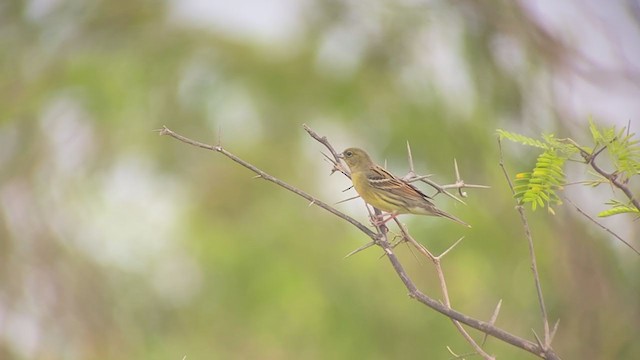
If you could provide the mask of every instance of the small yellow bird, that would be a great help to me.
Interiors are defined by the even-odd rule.
[[[365,202],[379,209],[391,213],[390,218],[386,219],[383,223],[401,214],[412,214],[445,217],[468,227],[471,227],[461,220],[439,209],[433,204],[428,196],[409,183],[395,176],[380,166],[375,164],[364,150],[357,148],[348,148],[338,156],[343,158],[349,167],[354,188]]]

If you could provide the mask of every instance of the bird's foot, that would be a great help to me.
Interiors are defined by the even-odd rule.
[[[399,215],[394,213],[393,213],[390,213],[386,214],[382,214],[378,216],[372,216],[371,221],[372,225],[379,228],[383,227],[386,228],[386,223],[394,219]],[[387,216],[386,218],[384,217]]]

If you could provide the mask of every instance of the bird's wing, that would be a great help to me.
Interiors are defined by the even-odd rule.
[[[417,188],[401,179],[398,178],[380,166],[375,165],[370,170],[367,175],[368,180],[373,187],[390,192],[405,198],[417,200],[423,200],[430,203],[430,197],[425,194]]]

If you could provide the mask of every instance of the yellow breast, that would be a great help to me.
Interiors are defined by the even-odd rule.
[[[398,210],[396,207],[386,201],[384,201],[380,194],[380,190],[377,190],[370,185],[366,176],[365,172],[355,172],[351,174],[354,187],[356,191],[365,202],[381,210],[388,212],[393,212]]]

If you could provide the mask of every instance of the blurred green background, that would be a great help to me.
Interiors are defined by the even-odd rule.
[[[630,125],[637,131],[640,112],[639,9],[638,1],[588,2],[422,1],[275,0],[203,1],[8,0],[0,6],[0,359],[291,359],[450,359],[446,346],[461,354],[471,350],[447,319],[407,298],[405,289],[379,250],[371,249],[345,260],[343,255],[367,242],[365,236],[343,221],[267,182],[252,179],[253,174],[219,155],[153,133],[163,125],[186,136],[214,145],[219,137],[227,149],[273,175],[332,204],[351,195],[348,180],[330,170],[319,151],[325,150],[302,130],[302,122],[329,138],[337,149],[361,146],[399,175],[407,171],[405,144],[411,142],[418,173],[432,173],[439,184],[454,181],[452,158],[456,157],[465,182],[491,185],[491,190],[471,190],[465,207],[439,195],[437,205],[474,225],[469,231],[443,219],[403,216],[415,237],[437,253],[463,235],[467,238],[443,262],[454,308],[472,316],[488,320],[498,300],[504,300],[497,326],[533,340],[531,329],[543,333],[522,228],[500,168],[495,128],[537,136],[543,131],[586,141],[589,114],[602,124]],[[628,359],[640,357],[640,262],[638,256],[580,216],[571,206],[562,206],[554,217],[544,211],[529,212],[550,319],[562,319],[554,346],[564,359]],[[434,267],[402,246],[396,250],[417,284],[430,296],[441,299]],[[613,196],[611,190],[568,188],[569,196],[593,215],[604,208],[601,202]],[[505,159],[512,174],[532,167],[536,152],[507,142]],[[602,221],[639,247],[638,223],[623,216]],[[533,356],[490,338],[486,349],[502,359],[529,359]],[[358,199],[336,207],[367,222],[363,204]],[[570,168],[570,181],[589,177],[584,167]]]

